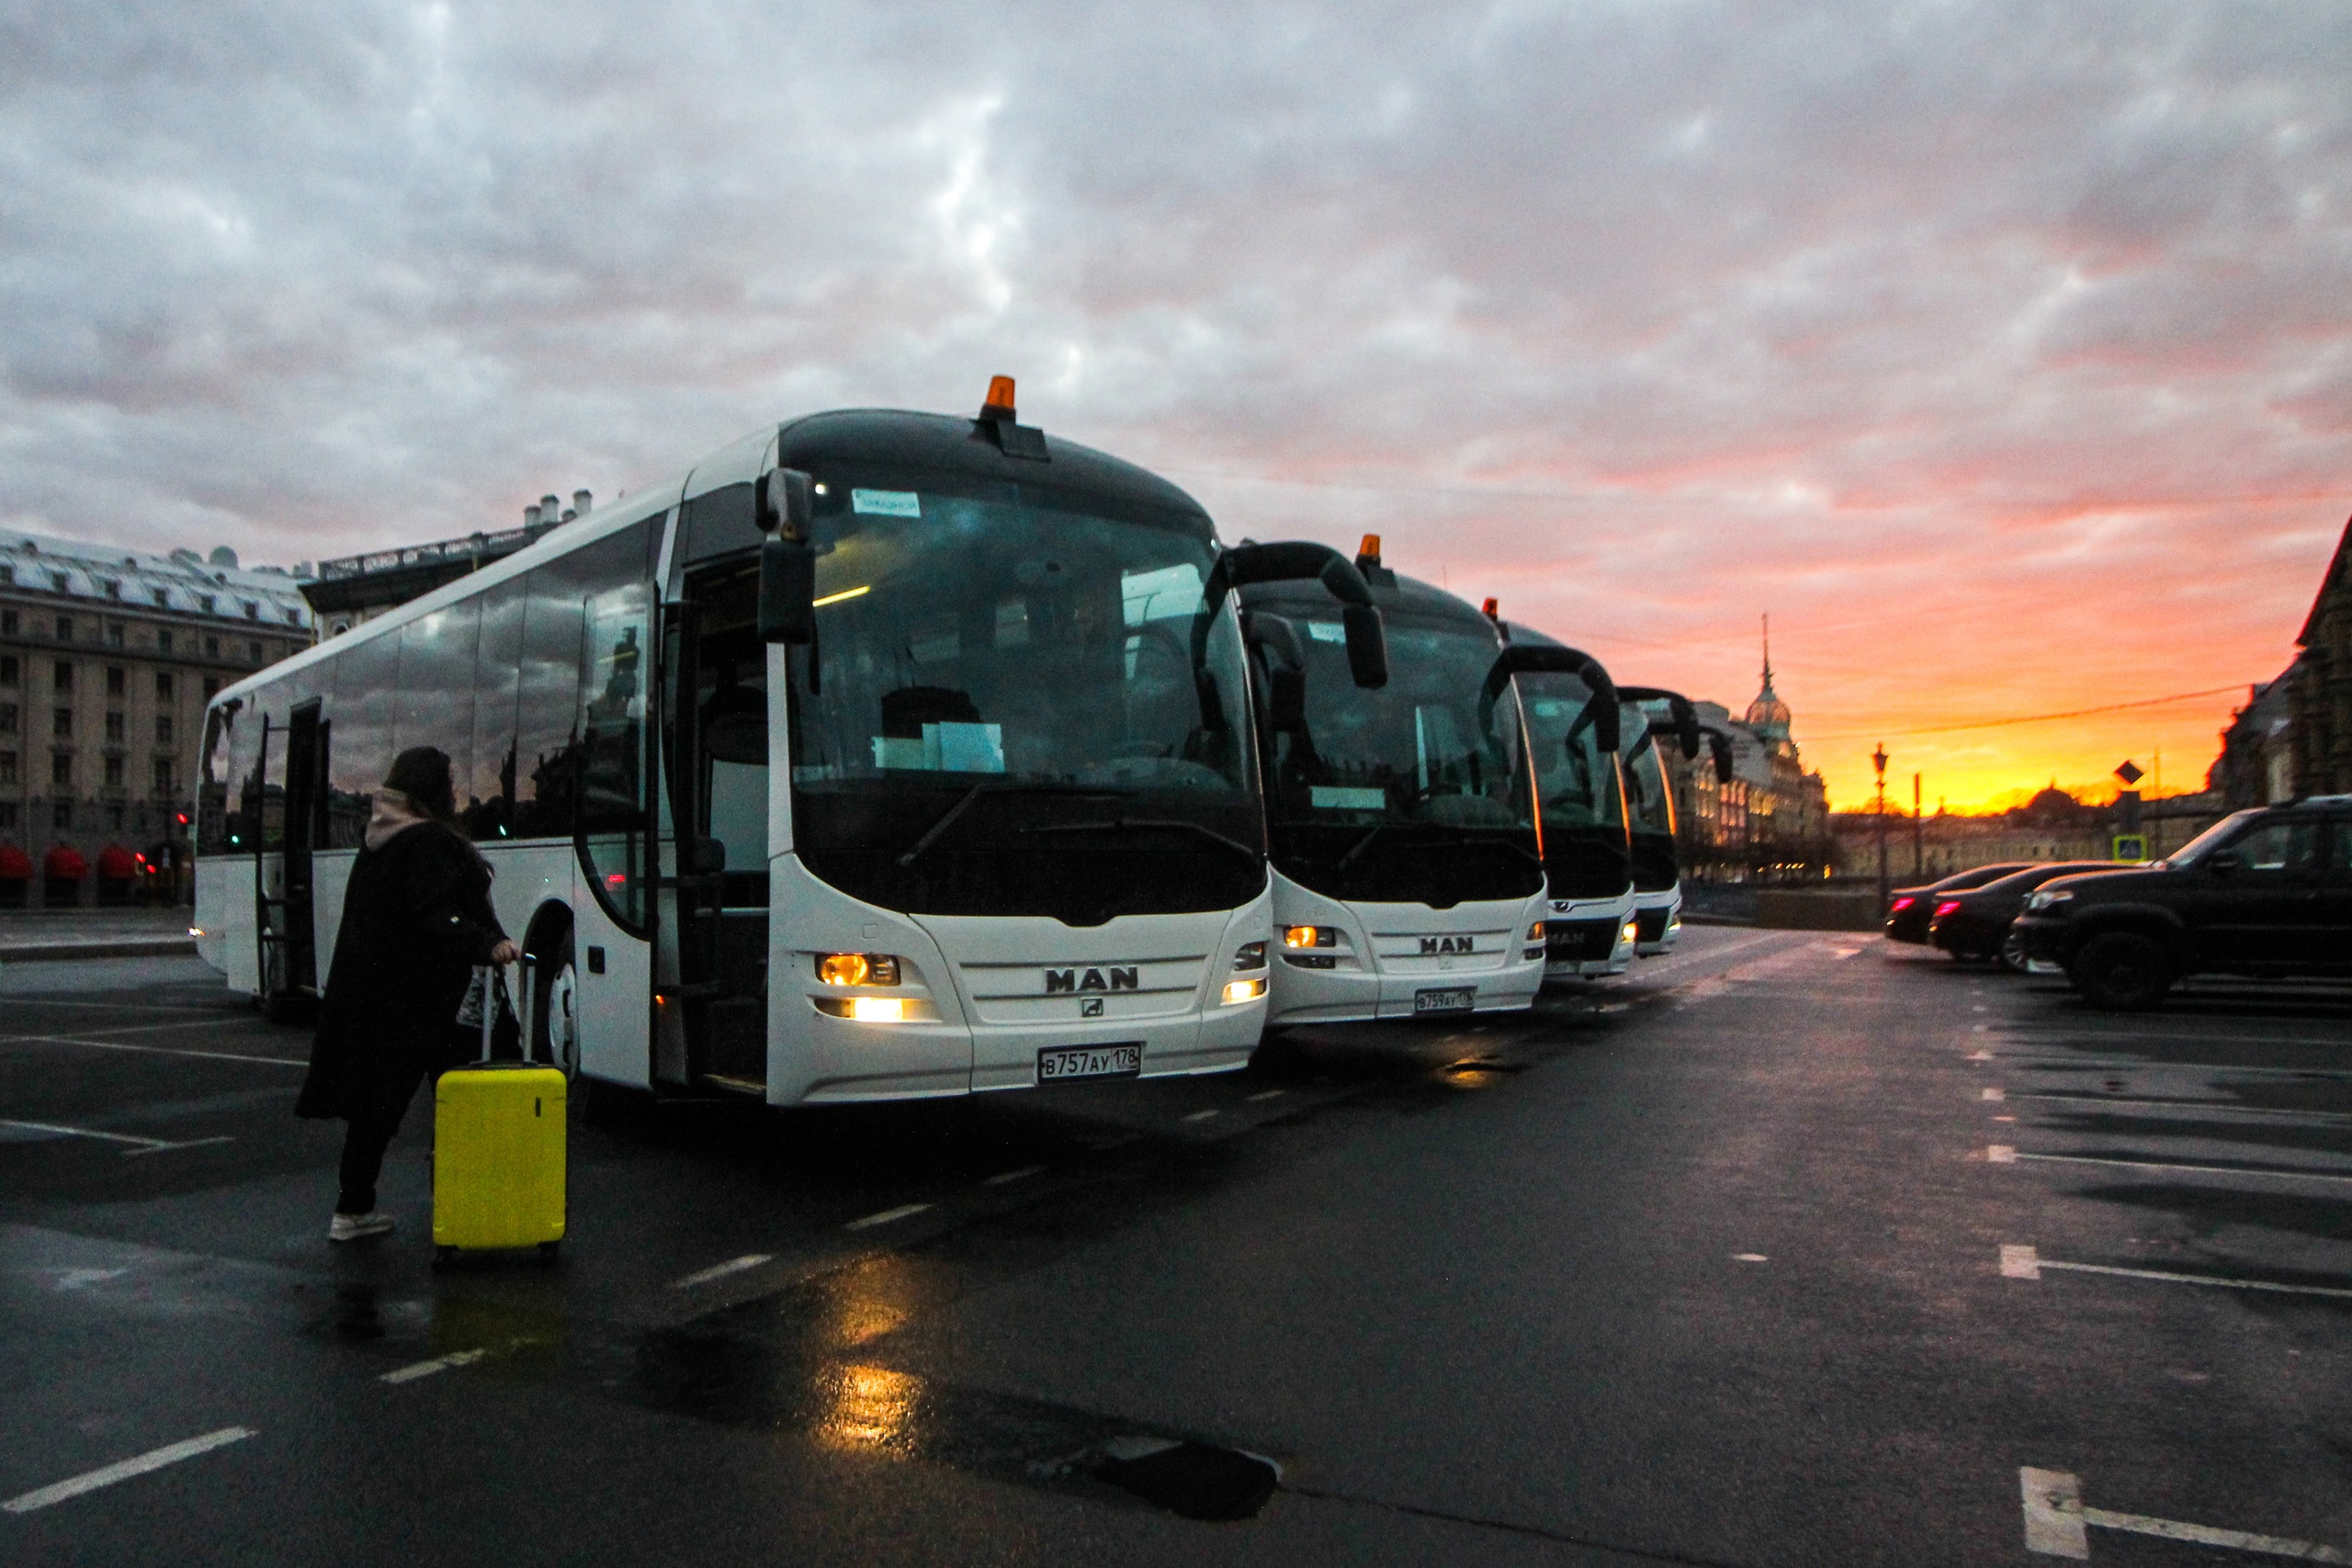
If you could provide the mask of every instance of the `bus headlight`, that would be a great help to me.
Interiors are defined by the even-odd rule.
[[[1230,981],[1223,987],[1223,1002],[1228,1006],[1254,1000],[1264,994],[1267,982],[1261,977]]]
[[[1336,946],[1339,933],[1335,928],[1304,925],[1286,928],[1283,933],[1283,946],[1295,949]]]
[[[854,953],[822,953],[815,955],[815,973],[818,980],[828,985],[892,987],[899,983],[899,960],[894,955]]]
[[[1637,941],[1638,926],[1635,921],[1627,921],[1621,931],[1621,943],[1633,944]]]
[[[1539,920],[1531,924],[1524,940],[1531,942],[1544,940],[1546,928],[1544,921]]]
[[[1232,966],[1235,971],[1257,970],[1265,968],[1267,964],[1267,943],[1261,941],[1243,944],[1237,952]]]
[[[872,1023],[896,1023],[905,1021],[909,1006],[904,999],[893,998],[855,998],[850,1001],[850,1016],[854,1021]]]

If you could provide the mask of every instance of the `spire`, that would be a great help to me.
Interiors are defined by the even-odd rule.
[[[1763,653],[1762,674],[1762,688],[1767,693],[1771,692],[1772,679],[1770,654],[1770,622],[1769,612],[1762,615],[1762,638]]]
[[[1774,691],[1770,656],[1769,618],[1768,613],[1763,618],[1763,665],[1761,674],[1761,689],[1747,711],[1744,722],[1747,728],[1767,741],[1786,740],[1790,738],[1792,716],[1789,709]]]

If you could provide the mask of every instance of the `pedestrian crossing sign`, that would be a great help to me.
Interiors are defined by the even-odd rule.
[[[2112,840],[2113,850],[2112,858],[2119,862],[2144,862],[2147,858],[2147,840],[2145,834],[2116,834]]]

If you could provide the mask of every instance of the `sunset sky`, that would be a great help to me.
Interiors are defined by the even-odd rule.
[[[150,548],[231,543],[251,562],[302,559],[513,525],[543,491],[636,489],[766,421],[830,406],[975,409],[991,372],[1018,377],[1024,419],[1161,469],[1208,504],[1227,538],[1385,535],[1389,561],[1590,649],[1619,675],[1743,706],[1756,690],[1758,616],[1771,613],[1777,684],[1839,805],[1866,797],[1873,740],[1957,809],[2049,783],[2109,787],[2109,768],[2161,751],[2167,791],[2199,784],[2233,694],[2025,727],[1908,732],[2230,688],[2278,673],[2352,508],[2352,11],[2316,5],[174,5],[118,3],[0,12],[0,521]]]

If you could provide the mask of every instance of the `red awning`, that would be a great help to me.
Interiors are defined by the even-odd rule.
[[[97,862],[97,874],[103,880],[129,880],[136,875],[137,863],[131,852],[120,845],[111,844],[100,852]]]
[[[0,881],[28,881],[34,873],[30,857],[20,848],[12,844],[0,845]]]
[[[80,881],[88,875],[87,863],[79,852],[68,846],[60,845],[51,849],[44,858],[43,870],[45,878],[59,881]]]

